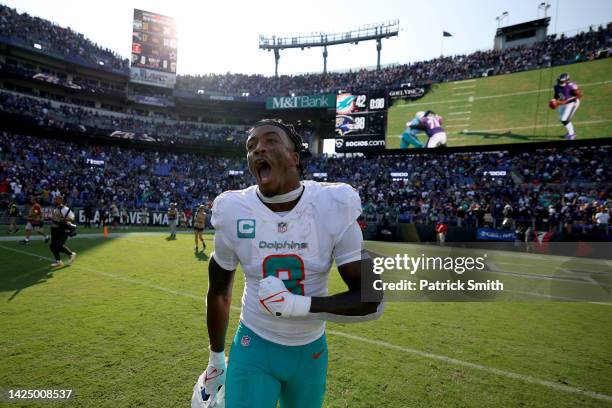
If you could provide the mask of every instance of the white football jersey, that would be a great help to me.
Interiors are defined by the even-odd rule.
[[[234,252],[234,262],[214,258],[223,269],[233,270],[240,262],[245,275],[245,285],[242,300],[241,321],[262,338],[280,344],[293,346],[307,344],[319,338],[324,333],[325,325],[323,321],[311,318],[278,318],[260,310],[258,294],[259,281],[266,276],[276,276],[283,280],[287,288],[295,294],[310,296],[326,296],[329,271],[332,264],[334,246],[361,213],[361,205],[358,193],[347,184],[304,181],[305,190],[297,205],[289,212],[282,216],[267,208],[256,195],[257,185],[243,190],[224,192],[216,198],[213,205],[211,222],[216,231],[215,241],[220,240]]]

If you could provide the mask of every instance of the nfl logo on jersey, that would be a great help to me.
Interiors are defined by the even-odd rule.
[[[278,224],[278,232],[280,233],[284,233],[286,232],[288,228],[288,224],[285,222],[281,222],[279,223]]]

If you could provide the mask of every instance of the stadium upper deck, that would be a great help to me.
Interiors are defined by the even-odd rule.
[[[235,74],[204,74],[196,76],[178,76],[176,89],[194,92],[199,90],[209,93],[232,95],[248,94],[254,96],[301,94],[335,91],[339,89],[348,90],[380,89],[408,82],[417,83],[454,81],[488,75],[496,75],[590,60],[607,56],[611,41],[612,27],[611,23],[606,26],[570,37],[551,35],[543,42],[538,43],[533,47],[518,47],[500,51],[489,50],[413,63],[388,67],[378,71],[359,69],[351,72],[270,77],[259,75]],[[7,42],[26,47],[35,52],[61,55],[68,60],[96,65],[101,70],[113,69],[124,74],[127,80],[128,62],[112,51],[94,43],[82,35],[68,28],[60,27],[47,20],[25,14],[20,14],[15,10],[0,4],[0,41]],[[76,84],[85,87],[86,83]]]

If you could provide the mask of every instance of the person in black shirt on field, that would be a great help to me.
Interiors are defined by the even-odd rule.
[[[77,254],[69,249],[65,244],[72,231],[77,227],[73,224],[74,218],[74,214],[69,207],[63,204],[62,197],[58,195],[53,198],[54,207],[51,217],[52,222],[51,233],[51,240],[50,249],[54,256],[55,260],[51,265],[51,267],[59,267],[64,265],[60,258],[60,253],[64,253],[68,255],[68,264],[73,264]]]
[[[17,224],[17,218],[19,215],[19,211],[17,206],[15,202],[13,200],[9,205],[8,209],[9,221],[9,227],[8,232],[11,233],[16,233],[20,230]]]

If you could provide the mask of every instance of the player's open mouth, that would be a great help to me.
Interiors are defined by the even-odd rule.
[[[261,182],[265,183],[269,181],[271,177],[271,167],[269,163],[264,159],[256,159],[255,163],[254,163],[256,171],[258,175]]]

